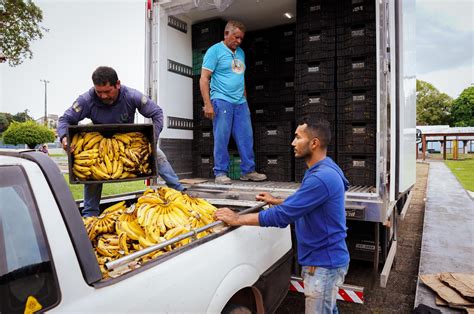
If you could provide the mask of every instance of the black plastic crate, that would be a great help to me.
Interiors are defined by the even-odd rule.
[[[332,58],[336,56],[336,33],[334,28],[332,29],[319,29],[312,31],[302,31],[297,34],[296,53],[296,60],[299,62],[306,62],[314,60],[318,60],[324,58]]]
[[[272,49],[273,51],[272,42],[273,36],[269,30],[258,30],[260,31],[247,32],[244,40],[242,46],[246,54],[247,58],[257,57],[260,58],[266,57],[271,58],[273,54]]]
[[[335,63],[334,59],[320,59],[320,60],[304,63],[296,63],[296,80],[295,90],[302,91],[311,91],[325,89],[333,89],[335,81]]]
[[[193,49],[198,48],[208,48],[214,44],[220,42],[224,37],[225,21],[219,19],[215,19],[192,25],[192,43]]]
[[[295,89],[294,76],[292,77],[278,78],[273,81],[272,87],[273,103],[278,104],[284,104],[293,103],[294,105],[295,99]]]
[[[257,171],[266,174],[269,181],[289,182],[293,181],[294,175],[294,171],[293,152],[287,152],[285,153],[256,153],[256,167]]]
[[[292,77],[294,81],[295,71],[295,54],[293,50],[292,52],[288,52],[285,54],[280,54],[275,57],[273,68],[273,76],[275,77],[288,78]]]
[[[350,254],[352,260],[373,261],[375,256],[375,232],[376,224],[381,224],[377,222],[373,222],[352,220],[347,216],[347,236],[346,241]],[[380,225],[379,226],[379,245],[378,249],[379,253],[379,263],[383,264],[388,253],[392,240],[390,236],[390,228]]]
[[[193,155],[194,156],[193,161],[193,172],[196,177],[203,178],[213,178],[214,176],[213,170],[214,164],[213,155],[211,154],[203,154],[199,152],[194,152]]]
[[[336,105],[335,92],[332,90],[324,90],[308,93],[301,93],[297,94],[296,99],[296,104],[295,108],[297,115],[314,114],[320,114],[333,115],[331,121],[335,118],[336,109]]]
[[[295,24],[288,24],[286,25],[278,26],[272,29],[274,40],[272,40],[274,44],[278,49],[280,53],[285,52],[290,52],[295,50],[296,36],[296,28]]]
[[[374,56],[370,55],[371,56],[354,56],[337,58],[337,85],[339,89],[342,88],[346,89],[362,87],[370,87],[376,85],[376,60]]]
[[[274,122],[260,123],[255,126],[255,147],[257,152],[273,153],[274,152],[287,152],[292,150],[291,143],[293,139],[294,130],[293,127],[293,121],[288,121],[286,122],[282,121]]]
[[[367,23],[363,24],[356,24],[350,25],[343,27],[337,28],[337,56],[369,55],[373,55],[375,58],[376,44],[376,36],[375,23]]]
[[[202,48],[200,49],[193,49],[193,55],[192,53],[193,63],[193,75],[199,75],[200,77],[204,56],[207,50],[207,48]]]
[[[247,96],[249,103],[255,104],[256,103],[271,103],[273,99],[273,92],[271,88],[272,86],[271,82],[267,80],[262,80],[254,81],[248,80],[246,86]]]
[[[288,103],[286,104],[255,104],[250,106],[253,121],[258,123],[259,122],[286,121],[294,121],[295,116],[295,112],[294,103]]]
[[[298,0],[297,3],[297,24],[296,26],[298,31],[305,30],[309,30],[318,29],[324,27],[335,27],[336,18],[336,6],[335,1],[329,0]]]
[[[374,86],[370,88],[360,89],[342,89],[338,91],[337,104],[337,118],[338,122],[371,122],[376,123],[376,87]]]
[[[302,182],[305,173],[308,168],[304,159],[296,158],[295,159],[295,181],[298,182]],[[336,155],[334,151],[329,151],[328,149],[327,154],[327,156],[334,160],[336,163]]]
[[[208,153],[212,154],[213,150],[214,140],[212,128],[213,127],[209,128],[204,127],[202,128],[197,127],[194,131],[194,138],[193,142],[194,150],[198,151],[202,153]]]
[[[376,154],[345,154],[338,151],[338,156],[337,160],[339,165],[343,171],[351,186],[376,186]]]
[[[338,152],[343,153],[351,154],[358,153],[375,153],[376,147],[376,124],[372,123],[338,123],[337,132],[337,138]]]
[[[376,5],[378,1],[374,0],[344,0],[338,2],[337,15],[337,22],[339,25],[343,23],[348,24],[358,22],[375,21]]]
[[[274,72],[275,70],[273,66],[273,61],[271,58],[267,57],[260,58],[256,57],[256,58],[252,59],[247,62],[246,74],[252,77],[253,79],[258,80],[263,79],[270,78],[274,76]]]

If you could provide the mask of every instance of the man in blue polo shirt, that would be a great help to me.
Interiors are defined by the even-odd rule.
[[[78,97],[71,107],[68,108],[63,115],[59,118],[57,132],[64,149],[74,149],[74,147],[67,148],[67,130],[69,125],[77,125],[79,121],[87,118],[91,119],[94,124],[110,124],[133,123],[136,111],[140,112],[144,117],[151,118],[153,122],[156,139],[158,139],[163,127],[163,114],[162,109],[149,98],[138,91],[132,88],[122,85],[115,70],[110,67],[100,66],[92,74],[93,87]],[[84,208],[81,214],[86,217],[91,216],[97,216],[101,213],[99,208],[102,190],[102,184],[90,184],[84,184]],[[179,191],[185,191],[184,187],[179,181],[179,179],[165,155],[157,145],[157,158],[158,172],[168,186]]]
[[[210,47],[205,54],[202,67],[200,82],[200,88],[204,103],[204,111],[205,117],[213,120],[214,146],[214,168],[215,182],[219,184],[230,184],[232,180],[228,177],[229,161],[228,145],[231,133],[237,145],[241,160],[241,175],[240,180],[262,181],[266,179],[265,175],[256,172],[253,148],[253,135],[249,110],[246,98],[244,72],[245,74],[245,55],[240,46],[245,34],[245,26],[239,21],[229,21],[225,27],[224,40]]]
[[[349,255],[345,240],[346,236],[346,225],[344,196],[349,184],[342,171],[327,154],[327,147],[330,140],[330,130],[329,123],[323,119],[315,121],[304,121],[297,127],[292,145],[294,147],[295,157],[304,159],[308,167],[300,187],[296,192],[285,200],[279,199],[265,192],[257,195],[257,199],[275,206],[255,214],[240,215],[227,208],[219,209],[215,214],[216,218],[230,225],[251,225],[267,227],[278,227],[283,228],[294,222],[297,241],[297,250],[299,263],[303,266],[302,271],[306,301],[306,313],[337,313],[336,299],[338,288],[343,282],[348,269],[349,261]]]

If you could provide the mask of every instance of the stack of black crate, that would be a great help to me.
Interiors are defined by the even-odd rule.
[[[295,24],[288,24],[260,31],[250,32],[246,34],[244,49],[246,53],[246,83],[249,107],[253,119],[254,139],[256,155],[255,161],[257,171],[265,173],[270,181],[293,181],[294,170],[293,155],[291,146],[294,124],[294,84],[295,36]]]
[[[327,0],[298,0],[297,5],[297,26],[295,77],[296,84],[295,119],[297,123],[305,119],[312,120],[320,118],[328,120],[331,127],[331,142],[328,148],[328,156],[336,160],[336,91],[335,78],[336,70],[335,66],[336,58],[336,6],[335,1]],[[295,180],[301,182],[307,167],[303,160],[295,160]]]
[[[193,115],[194,121],[193,160],[193,174],[198,177],[208,178],[213,177],[213,140],[212,121],[204,117],[203,110],[203,102],[200,91],[199,83],[202,64],[204,56],[208,48],[222,40],[224,35],[225,22],[220,19],[216,19],[192,25],[193,70]]]
[[[341,1],[337,9],[337,129],[337,152],[338,162],[345,174],[351,185],[375,186],[376,162],[376,47],[375,10],[376,0],[355,0],[351,1]]]

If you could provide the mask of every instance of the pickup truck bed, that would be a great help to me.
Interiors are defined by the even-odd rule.
[[[84,312],[143,312],[147,311],[166,312],[220,312],[231,304],[239,304],[259,313],[274,311],[287,293],[292,256],[290,229],[248,227],[228,228],[166,254],[116,278],[103,280],[99,267],[76,204],[60,171],[54,162],[44,154],[30,151],[0,151],[0,194],[7,204],[1,204],[0,221],[13,223],[17,232],[9,233],[5,224],[0,223],[0,256],[6,256],[6,261],[0,269],[0,291],[1,301],[0,312],[23,312],[26,306],[41,306],[42,310],[69,312],[73,311]],[[22,290],[14,289],[21,284]]]

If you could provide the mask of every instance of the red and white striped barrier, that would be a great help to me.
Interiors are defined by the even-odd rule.
[[[337,297],[337,300],[340,300],[353,303],[364,304],[363,287],[359,287],[348,285],[342,285],[339,289]],[[295,278],[291,278],[290,283],[289,290],[301,293],[304,293],[304,284],[302,280]]]

